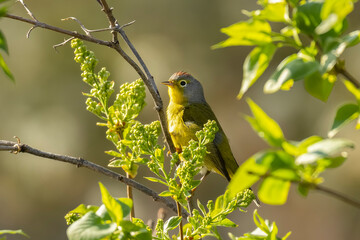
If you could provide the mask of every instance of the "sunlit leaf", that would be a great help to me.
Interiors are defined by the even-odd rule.
[[[119,229],[121,229],[121,234],[119,234],[123,237],[117,239],[122,239],[141,240],[150,240],[152,239],[151,232],[142,226],[137,225],[130,221],[126,220],[123,220],[120,222]]]
[[[243,11],[244,14],[252,18],[275,22],[287,22],[289,19],[287,2],[284,0],[278,0],[274,1],[258,1],[258,5],[259,3],[263,8],[263,10],[256,10],[251,12]]]
[[[360,104],[360,89],[356,87],[353,83],[347,80],[344,80],[343,82],[346,87],[350,93],[352,93],[355,97]]]
[[[216,226],[231,227],[235,227],[239,226],[232,221],[226,218],[224,219],[215,225],[218,225]]]
[[[284,136],[282,131],[279,125],[271,118],[256,104],[250,99],[247,99],[248,104],[252,112],[254,117],[246,116],[246,120],[250,123],[253,129],[257,132],[259,136],[269,143],[270,145],[275,146],[281,146],[281,145],[284,140]]]
[[[132,206],[132,202],[131,199],[125,198],[127,199],[116,199],[112,197],[102,183],[99,182],[102,197],[102,201],[106,208],[113,221],[117,224],[119,224],[121,220],[129,214]]]
[[[348,148],[354,148],[354,144],[352,141],[345,139],[326,139],[315,143],[311,145],[307,148],[307,153],[305,153],[296,158],[295,163],[299,165],[310,164],[312,164],[321,159],[326,158],[332,158],[337,157],[344,154],[344,150]]]
[[[346,104],[340,107],[337,111],[333,124],[329,133],[328,132],[328,137],[331,138],[337,134],[341,128],[353,120],[354,120],[359,117],[360,113],[359,105],[350,103],[351,104]]]
[[[101,218],[93,212],[87,212],[82,218],[70,225],[67,231],[67,235],[69,240],[96,240],[101,239],[111,234],[115,231],[117,226],[116,223],[103,223]]]
[[[342,24],[342,22],[347,15],[353,10],[353,0],[326,0],[323,5],[321,9],[321,14],[320,14],[322,21],[316,29],[316,33],[318,34],[322,34],[327,32],[333,28],[338,24]],[[337,27],[341,29],[341,26]]]
[[[231,46],[248,45],[261,45],[268,44],[272,42],[270,35],[271,31],[271,28],[268,22],[260,20],[253,19],[245,22],[240,22],[221,29],[221,31],[230,37],[224,41],[212,46],[213,49],[227,47]]]
[[[248,159],[241,165],[232,178],[228,186],[229,193],[230,197],[234,197],[237,193],[244,191],[243,190],[248,188],[260,179],[260,176],[266,173],[269,168],[269,167],[264,165],[256,164],[256,160],[264,156],[267,153],[258,153]],[[251,173],[256,173],[254,174]]]
[[[22,235],[29,238],[29,236],[20,229],[16,230],[0,230],[0,235],[7,234],[15,235],[16,234]],[[7,239],[5,238],[3,239],[5,240]],[[2,239],[4,238],[0,238]]]
[[[269,177],[262,182],[260,187],[258,191],[258,196],[261,201],[267,204],[276,205],[280,205],[285,203],[286,202],[291,183],[290,181],[286,181],[275,178]]]
[[[164,224],[164,231],[167,232],[167,231],[175,229],[180,223],[182,221],[182,217],[177,216],[173,216],[169,218]]]
[[[264,88],[264,93],[273,93],[281,89],[284,84],[291,79],[295,81],[303,79],[308,76],[319,70],[320,64],[316,61],[305,61],[302,59],[297,57],[297,55],[291,55],[284,59],[279,65],[276,70],[267,82],[265,83]]]
[[[254,48],[247,57],[244,62],[243,67],[243,78],[241,88],[239,93],[237,97],[240,99],[244,94],[256,81],[262,74],[268,66],[276,49],[277,49],[275,45],[271,43],[265,45]]]

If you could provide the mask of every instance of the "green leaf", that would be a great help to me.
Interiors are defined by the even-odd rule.
[[[321,100],[322,101],[326,102],[333,88],[334,84],[333,75],[323,75],[318,71],[317,71],[312,74],[306,77],[304,83],[306,91],[312,95],[313,96]]]
[[[105,151],[105,153],[109,155],[114,157],[121,158],[122,156],[122,154],[116,151],[112,150],[108,151]]]
[[[300,178],[296,172],[296,170],[292,169],[278,169],[271,172],[271,176],[277,177],[277,178],[290,181],[296,181],[300,180]]]
[[[277,48],[274,44],[270,43],[265,45],[254,48],[247,57],[244,62],[243,67],[243,78],[241,88],[237,97],[239,100],[250,87],[251,87],[267,68]]]
[[[317,34],[322,34],[327,32],[333,28],[340,28],[343,26],[335,26],[338,24],[342,24],[342,23],[344,19],[353,9],[353,0],[326,0],[323,5],[321,9],[321,14],[320,14],[322,21],[319,25],[315,30]]]
[[[308,195],[310,188],[308,184],[304,184],[300,183],[298,184],[298,188],[297,188],[299,193],[303,196],[306,197]]]
[[[152,182],[160,183],[166,185],[166,186],[169,185],[165,182],[157,178],[151,177],[143,177],[146,179]]]
[[[262,230],[265,234],[269,234],[270,232],[269,226],[268,225],[264,219],[258,214],[257,209],[254,210],[253,218],[254,222],[259,229]]]
[[[102,196],[102,201],[106,208],[113,221],[118,225],[123,218],[127,216],[130,212],[131,211],[132,203],[131,199],[116,199],[112,197],[102,183],[99,182],[101,192]]]
[[[319,160],[319,159],[328,158],[332,158],[337,157],[340,155],[345,155],[344,150],[347,148],[354,148],[354,144],[352,141],[345,139],[326,139],[315,143],[311,145],[307,148],[307,153],[305,153],[299,156],[295,161],[296,164],[300,165],[307,164],[311,164]]]
[[[359,103],[360,103],[360,89],[356,87],[353,83],[347,80],[344,80],[343,82],[345,86],[348,90],[349,92],[353,94]]]
[[[15,235],[16,234],[22,235],[28,238],[30,237],[25,233],[24,234],[23,230],[19,229],[17,230],[0,230],[0,235],[7,234]]]
[[[258,191],[258,196],[261,202],[263,202],[267,204],[276,205],[281,205],[285,203],[286,202],[291,183],[290,181],[285,181],[278,179],[270,177],[268,177],[262,182],[260,187]]]
[[[8,55],[8,46],[4,35],[2,31],[0,31],[0,49],[4,50]]]
[[[318,2],[305,2],[307,3],[301,5],[294,9],[295,10],[293,18],[297,27],[303,32],[303,33],[308,34],[313,36],[314,34],[315,29],[321,22],[320,14],[321,10],[323,4]]]
[[[360,41],[360,31],[358,30],[351,32],[346,35],[342,37],[342,41],[346,42],[347,43],[347,47],[351,47],[357,45]]]
[[[178,216],[173,216],[169,218],[164,224],[164,232],[166,232],[174,229],[179,225],[182,220],[182,217]]]
[[[257,45],[264,45],[271,43],[272,39],[270,35],[271,31],[271,27],[269,23],[261,20],[252,19],[248,21],[236,23],[220,30],[230,37],[228,39],[212,46],[212,49],[227,47],[231,46],[250,45],[248,46]]]
[[[166,190],[162,192],[158,195],[164,197],[168,197],[173,196],[173,193],[167,190]]]
[[[264,1],[262,2],[266,4],[262,4],[264,8],[264,9],[260,11],[259,17],[266,20],[276,22],[286,22],[289,20],[287,2],[284,0],[280,0],[282,1]]]
[[[76,213],[81,215],[85,215],[86,213],[91,211],[96,212],[99,208],[98,206],[90,205],[85,206],[84,204],[80,204],[79,206],[69,212],[70,213]]]
[[[252,128],[257,132],[259,136],[269,143],[270,145],[275,146],[281,146],[282,142],[285,141],[283,133],[279,125],[271,118],[256,104],[250,99],[248,97],[247,102],[252,112],[254,117],[247,116],[245,117],[247,121],[251,124]]]
[[[8,10],[8,8],[6,5],[5,7],[1,7],[0,10],[0,18],[5,16]],[[8,0],[3,0],[1,1],[0,2],[1,3],[6,1]]]
[[[220,221],[220,222],[216,224],[217,226],[230,227],[235,227],[239,226],[232,221],[226,218]]]
[[[322,140],[324,139],[318,136],[311,136],[305,139],[300,142],[294,143],[284,142],[282,146],[285,151],[289,154],[295,157],[307,152],[307,147],[313,144]]]
[[[199,199],[197,199],[197,205],[198,207],[201,211],[203,215],[206,215],[206,210],[203,204],[201,203]]]
[[[331,138],[336,135],[339,131],[340,129],[353,120],[354,120],[360,116],[359,110],[360,110],[358,105],[350,103],[351,104],[346,104],[342,106],[338,109],[332,126],[331,129],[328,134],[328,137]]]
[[[289,56],[282,61],[279,65],[276,70],[270,78],[264,85],[264,93],[273,93],[281,89],[281,88],[287,81],[291,80],[295,81],[303,79],[312,74],[320,69],[320,64],[316,61],[305,61],[301,58],[298,58],[295,54]]]
[[[241,165],[232,178],[227,188],[229,190],[229,194],[230,198],[231,198],[235,197],[237,193],[241,192],[245,189],[249,188],[251,186],[260,179],[259,175],[260,176],[264,175],[268,170],[269,166],[257,164],[257,159],[260,159],[264,157],[267,153],[257,153],[248,159]],[[251,174],[251,173],[255,173],[256,174]]]
[[[10,70],[4,60],[1,54],[0,55],[0,66],[4,72],[10,79],[11,80],[14,82],[15,82],[14,76],[12,74]]]
[[[103,223],[101,218],[93,212],[87,212],[82,218],[70,225],[67,231],[67,235],[69,240],[98,240],[110,235],[115,231],[117,227],[116,223]]]
[[[151,232],[147,230],[147,229],[132,222],[127,220],[122,220],[120,223],[119,227],[120,231],[120,236],[122,236],[118,239],[122,239],[141,240],[150,240],[152,239]]]

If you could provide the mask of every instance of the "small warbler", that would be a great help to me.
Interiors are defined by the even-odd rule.
[[[209,120],[215,120],[219,129],[215,136],[214,141],[206,146],[209,153],[205,156],[204,165],[207,170],[206,176],[211,171],[224,176],[229,182],[239,166],[236,161],[231,150],[228,140],[215,115],[211,108],[206,101],[201,83],[198,81],[191,75],[185,72],[177,72],[172,75],[169,80],[162,83],[168,86],[168,92],[170,100],[167,110],[167,115],[168,129],[174,144],[177,152],[181,152],[183,148],[187,146],[189,141],[192,139],[197,140],[195,133],[202,129],[203,125]],[[259,201],[256,199],[255,203],[258,205]]]
[[[232,153],[228,140],[212,110],[205,100],[203,89],[199,81],[186,72],[177,72],[170,77],[169,81],[162,82],[167,85],[170,101],[167,110],[167,114],[168,128],[177,152],[181,152],[184,147],[186,147],[191,139],[197,140],[195,133],[202,129],[203,125],[209,120],[215,120],[218,126],[219,130],[216,134],[213,143],[209,143],[208,148],[209,154],[207,154],[204,160],[204,164],[207,170],[218,173],[223,176],[229,181],[237,169],[238,165]]]

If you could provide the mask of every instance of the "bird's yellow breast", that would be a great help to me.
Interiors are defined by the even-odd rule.
[[[184,147],[188,145],[188,142],[192,139],[196,139],[195,133],[194,129],[193,129],[185,124],[183,120],[184,106],[179,104],[174,103],[170,103],[167,110],[168,128],[174,144],[176,148],[180,150]]]

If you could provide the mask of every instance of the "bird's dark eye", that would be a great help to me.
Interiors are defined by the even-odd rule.
[[[187,84],[188,83],[184,80],[181,80],[180,82],[180,86],[185,87]]]

